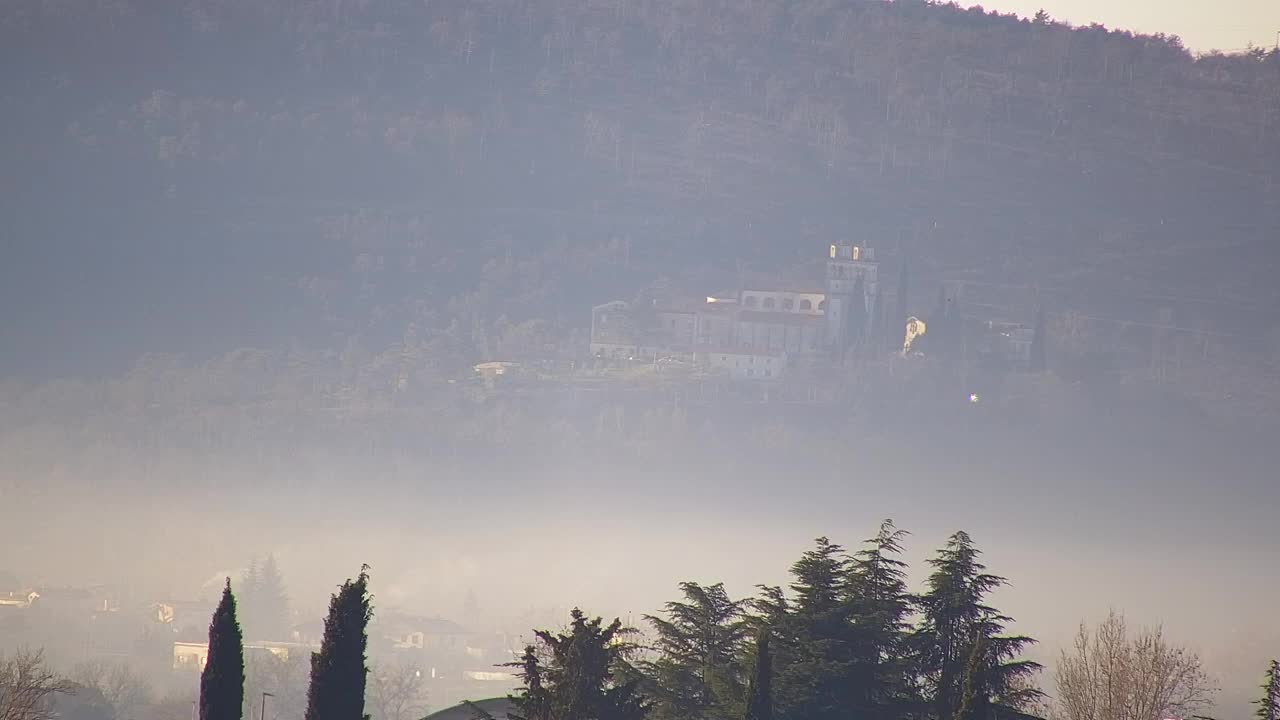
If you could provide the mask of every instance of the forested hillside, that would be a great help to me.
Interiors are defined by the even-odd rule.
[[[1175,38],[1076,28],[929,3],[820,0],[490,0],[471,2],[228,0],[169,3],[14,1],[0,17],[0,218],[5,236],[0,372],[22,376],[118,370],[146,351],[178,351],[200,358],[239,347],[386,348],[410,336],[432,344],[432,361],[454,367],[489,354],[512,327],[534,342],[562,342],[587,320],[584,307],[662,281],[694,290],[735,284],[741,272],[791,270],[814,259],[837,236],[873,242],[888,263],[909,255],[924,304],[944,279],[1043,287],[1063,306],[1124,317],[1135,298],[1158,296],[1199,303],[1184,324],[1255,336],[1275,324],[1280,213],[1280,53],[1192,57]]]

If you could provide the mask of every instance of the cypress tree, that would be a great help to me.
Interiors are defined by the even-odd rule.
[[[1259,720],[1280,720],[1280,661],[1272,660],[1266,675],[1266,679],[1262,687],[1264,693],[1262,698],[1254,703],[1259,706],[1254,716]]]
[[[244,672],[245,668],[241,630],[236,615],[236,601],[228,578],[219,604],[212,618],[209,630],[209,640],[207,661],[201,675],[199,709],[199,720],[241,720],[244,694]]]
[[[305,720],[365,720],[364,703],[368,670],[366,666],[367,626],[372,616],[372,607],[368,589],[368,566],[364,565],[355,581],[348,579],[332,597],[320,651],[312,654],[311,675]]]
[[[756,653],[754,671],[748,686],[745,720],[773,720],[772,673],[772,656],[770,650],[770,633],[767,627],[759,632],[756,643]]]
[[[928,349],[926,353],[936,356],[949,356],[953,347],[952,336],[952,320],[945,285],[940,285],[936,305],[930,317],[928,324],[929,331],[924,340]]]
[[[903,336],[908,316],[908,264],[904,255],[900,269],[897,291],[896,322],[893,327],[888,328],[888,338],[891,349],[900,348],[903,340]]]
[[[1046,346],[1046,329],[1043,308],[1037,312],[1036,324],[1030,350],[1029,367],[1031,372],[1043,372],[1047,369]]]
[[[863,277],[860,273],[855,281],[850,298],[850,302],[846,317],[846,339],[849,347],[860,347],[864,342],[869,325],[866,298],[866,289]]]

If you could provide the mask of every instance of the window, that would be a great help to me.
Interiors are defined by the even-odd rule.
[[[767,368],[764,372],[765,377],[771,377],[772,373],[772,371],[768,369]]]
[[[791,298],[785,298],[782,302],[782,307],[784,310],[791,311],[794,309],[795,301]]]
[[[799,309],[803,311],[811,311],[813,306],[811,301],[808,298],[800,300]]]
[[[772,310],[775,306],[775,302],[774,298],[770,297],[766,297],[763,301],[762,308],[766,310]]]
[[[827,301],[825,299],[820,301],[819,300],[818,309],[818,310],[823,311],[825,311],[827,305]]]

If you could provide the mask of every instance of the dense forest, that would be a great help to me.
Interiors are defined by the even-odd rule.
[[[145,351],[181,352],[199,360],[240,347],[358,348],[378,354],[409,339],[431,345],[431,361],[452,369],[496,355],[503,335],[569,344],[590,303],[630,296],[657,282],[696,292],[733,285],[751,272],[802,274],[830,239],[846,237],[878,245],[885,262],[911,257],[923,305],[941,281],[1036,288],[1057,307],[1151,323],[1153,296],[1175,306],[1174,324],[1224,332],[1256,354],[1276,324],[1275,239],[1280,217],[1280,53],[1192,55],[1174,38],[1060,24],[926,2],[498,0],[472,3],[241,1],[148,5],[123,1],[78,5],[20,0],[0,18],[0,104],[8,130],[0,140],[0,211],[7,237],[1,371],[25,377],[120,371]]]

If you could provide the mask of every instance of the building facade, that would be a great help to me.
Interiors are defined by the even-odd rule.
[[[823,291],[749,287],[732,294],[707,296],[705,301],[661,304],[639,307],[618,299],[592,308],[590,353],[593,357],[611,360],[659,360],[665,357],[688,358],[707,371],[726,372],[735,379],[752,380],[777,379],[785,374],[791,358],[828,353],[841,357],[848,348],[873,334],[878,292],[878,268],[871,248],[845,244],[830,245]]]

